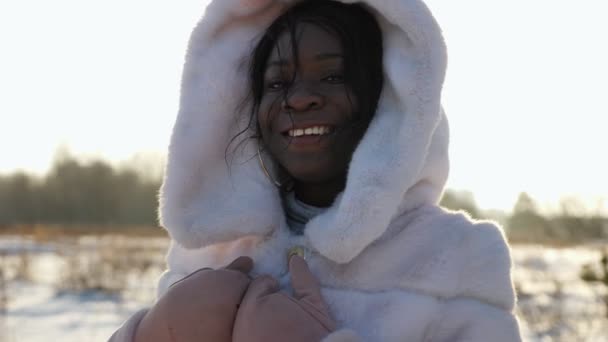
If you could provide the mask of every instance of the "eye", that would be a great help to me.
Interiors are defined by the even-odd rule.
[[[336,73],[337,74],[332,74],[322,79],[325,81],[331,84],[340,84],[344,83],[344,76],[340,74]]]
[[[279,79],[274,79],[266,82],[266,88],[271,91],[276,91],[284,89],[285,85],[285,83],[283,80]]]

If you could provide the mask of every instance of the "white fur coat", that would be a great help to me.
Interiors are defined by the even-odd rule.
[[[247,120],[247,108],[237,107],[247,92],[247,58],[264,30],[293,0],[214,0],[207,6],[203,17],[192,34],[184,68],[180,109],[171,140],[168,165],[160,199],[161,222],[173,239],[168,256],[168,269],[161,279],[159,289],[162,294],[175,281],[202,267],[220,267],[240,255],[250,255],[255,261],[254,275],[267,273],[279,279],[288,291],[287,251],[294,246],[305,247],[308,264],[323,286],[323,294],[335,318],[344,329],[332,335],[328,341],[520,341],[517,321],[513,313],[515,298],[510,276],[511,260],[502,231],[492,223],[472,221],[462,214],[447,212],[437,206],[448,174],[448,125],[440,103],[446,64],[446,53],[441,31],[427,7],[419,0],[362,0],[377,17],[383,31],[385,82],[377,113],[352,158],[346,188],[328,210],[307,223],[304,236],[291,235],[286,225],[279,192],[266,177],[257,163],[255,142],[251,141],[230,154],[226,163],[226,147]]]

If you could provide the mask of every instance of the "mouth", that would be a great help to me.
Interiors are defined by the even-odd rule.
[[[312,125],[314,126],[300,127],[295,127],[282,132],[283,136],[295,138],[303,137],[320,136],[328,135],[334,132],[334,127],[330,125]]]
[[[313,125],[299,126],[297,125],[282,132],[282,135],[286,140],[291,149],[311,151],[316,151],[319,149],[324,149],[329,142],[331,137],[335,131],[335,126],[324,124],[311,124]]]

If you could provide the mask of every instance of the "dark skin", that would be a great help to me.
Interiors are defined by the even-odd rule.
[[[363,119],[366,124],[352,124],[356,107],[356,101],[344,79],[343,52],[342,46],[335,35],[315,25],[304,23],[299,26],[297,34],[298,48],[298,64],[296,65],[291,46],[290,35],[285,33],[279,39],[275,48],[268,59],[264,76],[264,92],[258,114],[258,123],[260,128],[264,147],[293,179],[295,195],[302,202],[319,207],[328,207],[345,187],[348,167],[353,153],[364,134],[371,117]],[[314,130],[302,135],[306,128]]]

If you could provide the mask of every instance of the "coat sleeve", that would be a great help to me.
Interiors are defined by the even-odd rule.
[[[150,309],[141,309],[134,314],[126,321],[123,324],[110,338],[107,342],[132,342],[134,339],[136,330],[139,324],[148,311]],[[166,270],[161,276],[159,280],[157,292],[157,298],[160,298],[172,284],[179,280],[184,278],[187,274]]]
[[[512,314],[503,310],[472,299],[455,299],[445,301],[441,306],[441,314],[436,322],[428,328],[427,335],[424,339],[425,342],[517,342],[521,340],[517,318]],[[327,336],[322,342],[365,342],[355,331],[347,329],[341,329]]]
[[[488,341],[503,342],[521,341],[518,321],[514,314],[515,302],[515,294],[512,283],[511,274],[512,263],[508,244],[501,229],[492,222],[476,222],[470,231],[470,235],[465,244],[461,246],[462,252],[465,256],[457,287],[457,295],[452,298],[441,300],[440,315],[428,333],[429,340],[434,342],[455,341]]]
[[[509,248],[499,227],[490,222],[465,222],[467,229],[463,234],[468,234],[457,244],[451,246],[459,257],[451,266],[457,269],[456,276],[450,279],[449,286],[454,288],[452,294],[444,297],[437,297],[404,288],[394,292],[398,296],[403,295],[406,299],[401,303],[397,300],[382,300],[382,308],[386,310],[386,317],[378,320],[378,306],[362,315],[369,315],[373,325],[371,329],[389,329],[376,334],[371,331],[363,337],[361,329],[370,329],[370,327],[346,327],[357,331],[360,335],[345,331],[338,331],[328,336],[324,342],[342,341],[347,342],[361,341],[374,342],[383,340],[370,337],[376,335],[394,341],[457,342],[512,342],[521,341],[518,320],[514,314],[515,296],[511,279],[511,260]],[[419,303],[406,298],[418,296],[426,299]],[[400,310],[390,310],[384,306],[392,304],[400,306]]]
[[[134,314],[109,338],[108,342],[133,342],[134,340],[136,331],[139,324],[149,309],[142,309]]]
[[[427,337],[427,341],[438,342],[481,342],[485,341],[502,342],[510,342],[521,341],[518,322],[515,316],[511,313],[501,309],[480,302],[472,299],[459,298],[446,301],[442,307],[442,314],[438,322],[431,327]]]
[[[357,334],[357,333],[351,330],[347,329],[341,329],[332,333],[324,338],[321,342],[363,342],[363,341]]]

